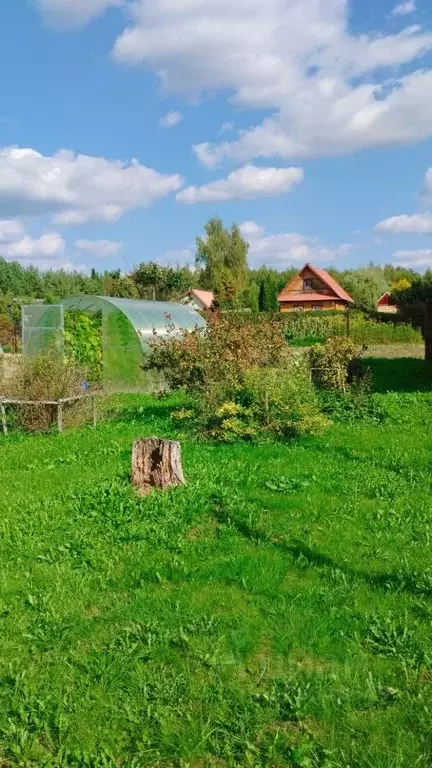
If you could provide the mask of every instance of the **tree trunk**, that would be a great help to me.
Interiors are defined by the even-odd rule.
[[[132,482],[142,495],[147,495],[153,488],[166,489],[186,483],[183,472],[181,458],[181,448],[178,442],[153,438],[137,440],[134,444],[132,458]]]

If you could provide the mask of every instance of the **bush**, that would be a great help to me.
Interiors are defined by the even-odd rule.
[[[207,328],[196,330],[180,338],[170,335],[167,340],[155,339],[152,345],[152,355],[145,366],[162,371],[172,389],[185,389],[196,398],[193,416],[189,411],[175,414],[176,418],[186,420],[214,439],[226,442],[241,439],[253,440],[261,436],[295,436],[320,431],[329,421],[320,414],[317,398],[304,365],[292,359],[284,337],[283,324],[279,316],[252,318],[232,313],[212,318]]]
[[[44,400],[56,401],[63,398],[72,397],[83,393],[83,383],[86,377],[85,369],[73,362],[67,360],[56,352],[45,352],[35,357],[23,358],[20,365],[14,367],[10,372],[0,383],[0,388],[6,398],[38,402]],[[57,410],[56,406],[36,405],[22,405],[15,413],[16,424],[30,431],[44,431],[50,428],[56,417]],[[65,420],[81,421],[84,419],[82,402],[69,407],[65,413]]]
[[[171,389],[185,389],[191,393],[211,393],[221,385],[230,400],[237,386],[243,383],[245,372],[252,367],[283,367],[289,359],[289,351],[284,336],[283,325],[277,316],[269,319],[256,318],[235,313],[225,315],[216,313],[210,317],[207,328],[198,328],[179,337],[170,330],[166,339],[155,337],[151,343],[151,354],[144,364],[145,370],[156,370],[163,373]]]
[[[361,376],[360,356],[365,349],[350,339],[344,338],[334,338],[328,340],[325,345],[317,345],[312,347],[309,352],[309,360],[313,383],[320,388],[346,392],[349,384]]]
[[[237,400],[253,413],[254,421],[264,432],[280,436],[289,437],[320,433],[329,423],[328,419],[321,414],[318,399],[305,366],[300,363],[292,363],[288,369],[263,368],[253,368],[246,372],[244,386],[238,391]]]

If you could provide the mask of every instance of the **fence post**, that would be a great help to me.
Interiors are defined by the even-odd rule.
[[[63,430],[63,404],[60,400],[58,403],[57,424],[58,428],[58,432],[61,433]]]
[[[348,308],[346,311],[346,335],[348,339],[350,336],[350,311]]]
[[[97,399],[95,394],[93,397],[93,427],[96,427],[97,425]]]

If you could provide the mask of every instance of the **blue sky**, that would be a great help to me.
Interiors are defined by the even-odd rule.
[[[241,0],[68,0],[4,0],[0,5],[0,252],[8,258],[49,268],[120,268],[125,271],[140,261],[153,259],[165,263],[194,263],[194,241],[211,215],[218,214],[227,224],[237,220],[250,243],[250,266],[266,264],[282,269],[308,261],[345,268],[370,262],[407,264],[422,270],[432,265],[432,10],[429,0]]]

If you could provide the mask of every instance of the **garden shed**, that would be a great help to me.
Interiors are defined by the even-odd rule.
[[[170,332],[181,333],[206,325],[204,318],[193,308],[173,302],[163,302],[85,295],[64,298],[58,305],[43,305],[23,306],[22,311],[23,333],[23,351],[25,355],[34,355],[42,350],[55,347],[62,350],[65,343],[65,321],[70,313],[81,312],[100,318],[100,333],[102,353],[102,372],[103,383],[112,390],[120,391],[131,390],[152,391],[159,383],[148,373],[143,372],[140,366],[143,356],[150,351],[149,340],[156,335],[162,337]]]

